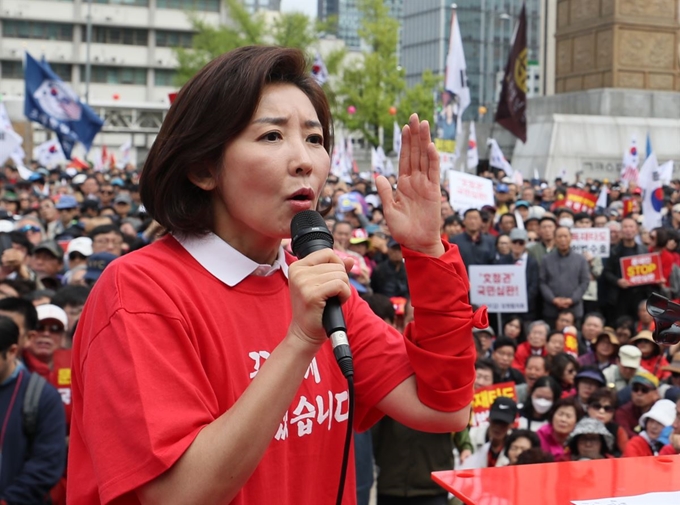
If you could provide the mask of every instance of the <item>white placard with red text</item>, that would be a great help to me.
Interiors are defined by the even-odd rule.
[[[480,209],[486,205],[495,206],[493,184],[491,180],[462,172],[450,170],[448,174],[450,199],[451,206],[457,211],[463,211],[472,208]]]
[[[610,232],[609,228],[571,228],[572,237],[571,246],[572,251],[582,254],[589,252],[593,257],[608,258],[610,254]]]
[[[512,313],[527,313],[528,307],[526,285],[526,272],[524,266],[508,265],[471,265],[469,269],[470,291],[471,304],[479,306],[487,305],[489,312]]]

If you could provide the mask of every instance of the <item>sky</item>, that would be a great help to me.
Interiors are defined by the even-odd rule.
[[[303,12],[309,16],[315,18],[317,13],[317,0],[281,0],[281,9],[283,12],[298,11]]]

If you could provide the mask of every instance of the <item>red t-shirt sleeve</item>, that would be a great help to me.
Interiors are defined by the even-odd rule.
[[[157,302],[170,307],[165,315],[144,311],[134,312],[115,306],[118,292],[113,288],[112,275],[99,279],[108,285],[98,286],[84,325],[93,331],[86,336],[79,366],[82,379],[82,401],[84,406],[81,435],[89,450],[102,502],[107,503],[149,482],[172,466],[186,450],[202,428],[213,421],[220,414],[217,402],[201,365],[200,358],[184,323],[171,309],[172,303],[159,292]],[[111,416],[111,405],[119,406]]]
[[[666,445],[660,450],[659,455],[675,455],[679,453],[674,449],[674,447],[673,446],[669,444],[670,445]]]
[[[484,328],[489,325],[485,306],[474,312],[469,302],[469,283],[466,270],[457,246],[443,242],[445,253],[439,258],[434,258],[403,248],[411,298],[414,311],[414,322],[410,323],[405,332],[407,351],[416,376],[419,397],[423,404],[444,412],[455,412],[471,404],[473,394],[475,350],[471,328]]]

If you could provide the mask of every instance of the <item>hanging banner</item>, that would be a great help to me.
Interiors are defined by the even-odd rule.
[[[575,213],[585,212],[592,215],[595,209],[597,201],[597,195],[595,195],[583,190],[575,188],[569,188],[564,199],[554,203],[551,207],[552,211],[565,207],[570,209]]]

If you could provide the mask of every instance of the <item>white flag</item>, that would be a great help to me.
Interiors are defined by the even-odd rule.
[[[476,131],[474,122],[470,122],[470,126],[468,142],[467,159],[467,168],[470,170],[476,169],[479,163],[479,157],[477,144]]]
[[[8,158],[12,156],[17,149],[21,149],[21,145],[23,141],[22,137],[11,129],[9,130],[0,130],[0,164],[4,163]]]
[[[133,159],[132,153],[133,153],[132,145],[130,139],[120,146],[119,151],[120,155],[118,164],[120,168],[124,168],[127,164],[136,162]]]
[[[659,172],[661,181],[663,185],[670,185],[670,180],[671,182],[674,166],[674,161],[670,160],[659,167]]]
[[[639,154],[635,136],[632,136],[630,144],[627,150],[624,152],[620,177],[624,187],[627,188],[630,181],[638,183],[639,177],[639,173],[638,169],[639,165]]]
[[[392,176],[390,175],[395,175],[393,164],[390,158],[386,156],[385,161],[385,169],[383,175],[387,177]]]
[[[643,225],[647,231],[660,226],[662,220],[661,211],[664,201],[658,163],[655,153],[652,151],[650,155],[645,161],[640,171],[639,178],[639,185],[643,193],[642,207],[643,219]]]
[[[606,185],[603,184],[596,203],[596,208],[607,208],[607,196],[608,194]]]
[[[397,122],[394,120],[393,131],[393,150],[398,158],[401,150],[402,140],[402,131]]]
[[[534,179],[540,181],[540,177],[539,174],[538,169],[535,168],[534,171]]]
[[[452,15],[450,33],[449,45],[446,64],[446,74],[445,89],[453,93],[458,96],[459,104],[458,119],[462,117],[463,113],[470,103],[470,91],[467,78],[466,69],[466,64],[462,39],[456,10],[452,8]]]
[[[512,177],[514,173],[513,168],[504,156],[496,140],[492,138],[488,139],[488,143],[491,147],[489,164],[493,167],[501,169],[505,172],[508,177]]]
[[[328,72],[321,56],[318,50],[315,55],[314,61],[312,67],[312,75],[313,77],[319,85],[323,85],[328,79]]]
[[[376,147],[372,148],[371,155],[371,163],[373,172],[379,174],[384,174],[385,170],[385,157],[384,152],[381,146]]]
[[[35,147],[33,151],[33,158],[39,162],[44,167],[49,168],[56,165],[61,162],[66,160],[65,156],[60,143],[56,137]]]
[[[3,163],[8,157],[12,159],[17,166],[23,164],[25,157],[25,153],[22,147],[23,139],[20,135],[16,134],[14,130],[6,109],[4,103],[0,101],[0,131],[4,131],[11,132],[8,139],[3,141],[5,144],[2,149],[2,159],[0,163]],[[7,148],[8,144],[16,144],[10,152],[5,157],[5,152]]]

